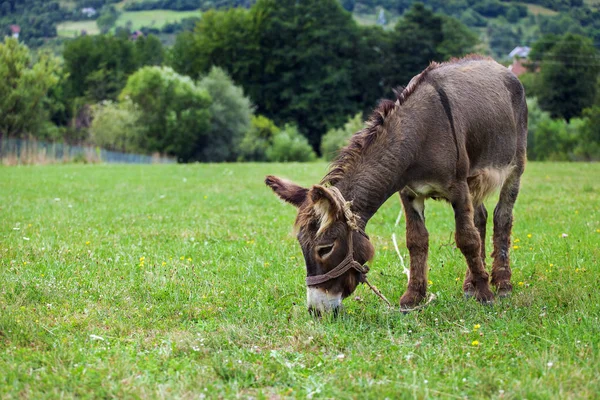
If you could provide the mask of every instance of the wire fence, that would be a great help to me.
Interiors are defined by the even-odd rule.
[[[94,146],[84,145],[72,145],[60,142],[48,142],[26,139],[2,138],[0,141],[0,164],[9,165],[46,164],[78,162],[87,163],[112,163],[135,164],[160,164],[175,163],[177,159],[163,156],[157,153],[152,155],[133,154],[107,150]]]

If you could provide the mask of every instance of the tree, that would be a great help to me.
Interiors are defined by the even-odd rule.
[[[210,125],[211,115],[209,110],[211,99],[206,89],[199,88],[191,78],[182,76],[167,67],[144,67],[130,76],[125,87],[119,97],[121,102],[131,101],[141,114],[138,123],[142,126],[143,136],[140,146],[148,152],[161,152],[176,156],[180,162],[199,160],[199,155],[201,151],[204,138]]]
[[[109,101],[105,101],[95,106],[93,111],[94,117],[90,130],[91,140],[95,145],[112,150],[124,152],[144,152],[147,150],[142,147],[143,137],[143,128],[140,123],[142,120],[140,113],[130,101],[126,101],[121,103],[116,103]]]
[[[83,36],[66,43],[63,55],[64,59],[65,69],[68,74],[67,89],[70,98],[85,97],[95,103],[108,99],[115,100],[127,81],[127,77],[139,68],[138,57],[133,43],[126,38],[109,35],[97,35],[95,36]]]
[[[600,69],[600,55],[591,40],[577,35],[568,34],[563,37],[542,56],[540,84],[538,88],[539,101],[542,108],[550,112],[552,118],[564,118],[568,120],[574,117],[580,116],[584,108],[591,107],[595,100],[597,88],[596,82]]]
[[[114,6],[104,6],[100,12],[100,16],[97,18],[96,23],[98,27],[102,33],[107,33],[115,24],[118,19],[120,14]]]
[[[0,43],[0,100],[0,140],[3,136],[16,137],[27,134],[37,136],[41,127],[45,124],[49,124],[49,114],[48,93],[59,82],[60,70],[59,63],[55,58],[45,54],[39,55],[36,62],[32,62],[32,57],[28,48],[14,39],[6,37],[4,44]]]
[[[196,160],[210,162],[235,161],[238,156],[240,143],[244,135],[250,128],[250,123],[253,110],[249,99],[245,97],[242,89],[236,86],[228,75],[221,68],[213,67],[208,75],[203,78],[198,84],[198,88],[207,92],[212,100],[209,109],[211,116],[210,125],[204,133]]]

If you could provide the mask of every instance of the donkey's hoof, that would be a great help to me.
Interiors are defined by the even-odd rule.
[[[497,291],[497,296],[500,298],[505,298],[510,296],[512,291],[512,284],[508,281],[505,281],[495,284]]]
[[[475,296],[478,302],[479,302],[484,305],[492,305],[494,302],[494,296],[490,289],[486,289],[488,290],[481,290],[477,292],[476,292]]]
[[[407,313],[411,311],[421,303],[425,298],[425,294],[421,294],[417,292],[407,291],[400,300],[400,309],[403,313]]]
[[[473,284],[469,281],[470,282],[464,282],[463,287],[464,296],[467,300],[475,296],[475,288]]]
[[[467,301],[475,296],[475,294],[474,290],[465,290],[464,293],[464,297]]]

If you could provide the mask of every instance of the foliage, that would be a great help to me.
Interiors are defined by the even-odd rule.
[[[581,130],[581,138],[580,142],[576,147],[574,151],[577,158],[587,161],[600,161],[600,106],[596,104],[593,107],[585,109],[583,112],[583,116],[585,119],[585,124]]]
[[[387,32],[377,27],[359,27],[336,0],[282,1],[260,0],[250,10],[234,9],[218,12],[212,11],[205,13],[194,32],[179,35],[171,55],[172,65],[176,71],[196,78],[206,73],[213,64],[225,69],[237,83],[241,85],[256,105],[258,112],[273,120],[279,125],[289,122],[295,123],[316,149],[322,134],[328,130],[342,125],[347,115],[372,107],[379,98],[391,94],[391,89],[403,84],[427,66],[431,60],[440,60],[470,52],[478,39],[457,21],[441,17],[420,6],[414,6],[393,32]]]
[[[35,136],[45,136],[42,132],[49,132],[49,112],[51,108],[48,99],[48,94],[59,82],[61,72],[58,60],[46,54],[38,55],[37,60],[33,62],[31,53],[27,47],[11,38],[7,38],[0,45],[0,105],[0,138],[4,136],[11,137],[17,137],[27,134]]]
[[[364,125],[362,113],[358,113],[347,121],[342,128],[334,129],[329,130],[321,139],[320,151],[325,160],[331,160],[336,156],[338,151],[347,144],[351,136],[363,128]]]
[[[63,55],[65,65],[65,69],[68,74],[66,85],[69,98],[84,97],[95,103],[108,99],[115,100],[125,85],[128,77],[140,67],[146,65],[156,65],[162,63],[163,53],[162,46],[159,40],[151,35],[146,38],[141,38],[134,42],[129,39],[128,35],[119,36],[107,35],[99,35],[95,36],[83,36],[66,43]]]
[[[583,111],[584,118],[573,118],[568,122],[563,119],[552,119],[549,113],[541,109],[536,98],[527,98],[529,112],[528,131],[528,146],[527,153],[530,160],[570,161],[583,160],[589,161],[594,160],[600,160],[600,135],[597,128],[600,121],[600,108],[594,107]]]
[[[296,126],[288,124],[280,131],[273,136],[272,145],[266,150],[267,160],[275,162],[304,162],[316,160],[317,156],[307,140],[298,130]]]
[[[104,6],[100,11],[100,16],[97,18],[96,23],[102,34],[103,33],[107,33],[111,28],[115,26],[115,24],[118,19],[120,14],[114,6]]]
[[[278,134],[280,130],[274,123],[273,121],[261,115],[252,117],[250,129],[247,130],[239,146],[239,156],[238,161],[268,161],[267,154],[269,149],[272,145],[274,136]]]
[[[538,90],[539,101],[542,108],[549,111],[553,118],[564,118],[568,120],[574,117],[580,116],[583,109],[591,106],[595,100],[597,88],[596,82],[600,69],[600,54],[594,47],[591,40],[577,35],[567,34],[541,56],[541,67],[540,78],[541,84]]]
[[[109,101],[105,101],[95,106],[93,111],[94,117],[90,130],[90,138],[91,142],[98,146],[111,150],[130,153],[143,152],[146,150],[142,148],[143,138],[143,128],[140,123],[143,121],[141,113],[137,110],[129,100],[121,103],[116,103]]]
[[[118,98],[123,102],[130,100],[139,111],[139,122],[142,126],[143,136],[140,146],[148,152],[159,152],[176,156],[179,161],[186,162],[199,160],[206,134],[211,122],[211,114],[209,110],[211,99],[206,89],[198,87],[190,78],[179,75],[170,68],[153,66],[142,68],[129,77],[126,85]]]
[[[250,122],[253,110],[249,99],[245,97],[242,89],[236,86],[227,74],[221,68],[213,67],[207,76],[203,77],[198,83],[198,88],[207,92],[212,100],[209,109],[211,117],[210,125],[203,134],[202,141],[198,152],[195,156],[195,160],[208,162],[225,161],[235,161],[238,155],[238,149],[243,136],[250,128]]]

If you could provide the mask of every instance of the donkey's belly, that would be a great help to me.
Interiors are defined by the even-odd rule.
[[[511,173],[515,165],[508,165],[501,167],[488,167],[475,171],[467,178],[469,189],[474,204],[480,204],[491,194],[502,186]]]
[[[467,179],[470,193],[472,197],[473,204],[480,204],[490,195],[502,186],[511,173],[514,166],[510,165],[502,167],[488,167],[472,171],[470,175]],[[450,200],[450,189],[441,184],[436,182],[422,181],[416,181],[408,184],[405,189],[417,197]]]

